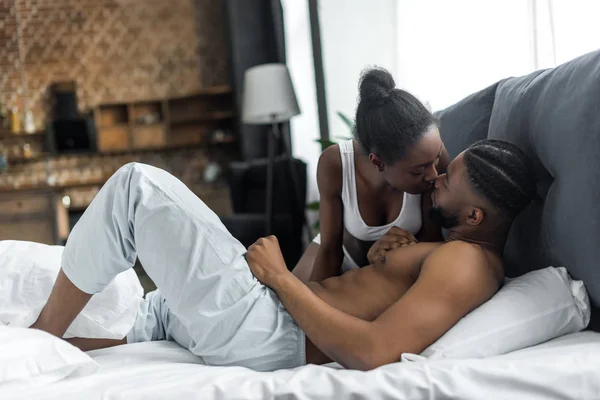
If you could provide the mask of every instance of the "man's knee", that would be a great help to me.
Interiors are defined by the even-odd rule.
[[[136,172],[140,172],[143,170],[142,166],[144,165],[137,162],[130,162],[120,167],[114,174],[116,176],[122,177],[123,176],[129,176],[133,173]]]
[[[114,173],[113,178],[119,182],[120,186],[128,186],[133,184],[134,186],[138,184],[142,177],[148,177],[149,175],[147,170],[149,166],[141,163],[135,162],[131,162],[126,164],[121,167]]]

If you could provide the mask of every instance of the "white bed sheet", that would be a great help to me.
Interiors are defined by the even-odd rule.
[[[396,363],[368,372],[352,371],[312,365],[269,373],[260,373],[237,367],[210,367],[200,364],[198,359],[174,343],[166,342],[138,343],[89,353],[100,365],[99,371],[91,376],[71,378],[43,387],[23,388],[14,394],[13,398],[24,399],[176,399],[263,399],[267,398],[310,399],[346,398],[361,399],[391,398],[398,399],[553,399],[600,399],[600,333],[582,332],[566,336],[538,346],[487,359],[426,361]]]

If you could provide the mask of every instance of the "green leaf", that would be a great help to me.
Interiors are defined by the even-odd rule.
[[[315,201],[306,205],[306,207],[308,210],[312,210],[315,211],[320,209],[320,203],[319,201]]]
[[[318,233],[320,229],[320,222],[317,220],[312,226],[313,229]]]
[[[346,116],[346,115],[339,111],[338,110],[337,114],[342,121],[347,125],[351,132],[353,132],[354,126],[354,124],[351,119]]]

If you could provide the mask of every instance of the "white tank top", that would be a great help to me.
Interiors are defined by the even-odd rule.
[[[349,233],[356,238],[363,241],[375,241],[382,237],[391,227],[396,226],[401,228],[413,234],[418,233],[422,225],[421,195],[412,195],[405,192],[403,200],[403,204],[398,216],[394,221],[388,224],[380,226],[370,226],[365,223],[360,214],[358,204],[353,145],[353,140],[348,140],[338,144],[340,149],[340,153],[342,165],[342,194],[344,226]]]

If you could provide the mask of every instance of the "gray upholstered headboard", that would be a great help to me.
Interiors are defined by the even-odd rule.
[[[536,167],[539,194],[543,200],[541,204],[533,204],[516,219],[511,230],[505,251],[505,258],[508,276],[515,276],[548,266],[565,266],[573,277],[584,281],[594,307],[600,307],[600,51],[595,51],[555,68],[536,72],[523,77],[505,79],[438,113],[442,137],[451,156],[455,156],[473,142],[485,138],[503,139],[518,145],[530,156]],[[592,313],[598,327],[599,309]]]

